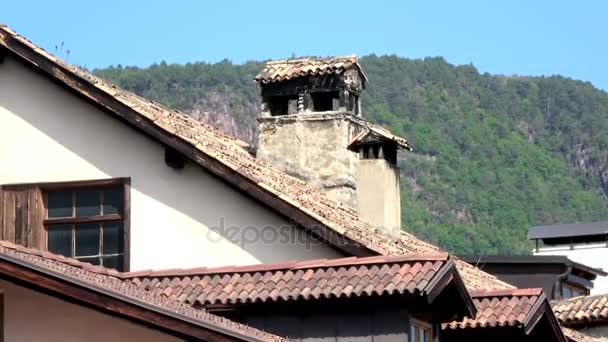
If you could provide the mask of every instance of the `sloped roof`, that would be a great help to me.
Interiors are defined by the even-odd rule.
[[[123,277],[132,279],[139,289],[152,291],[160,296],[167,296],[194,306],[231,305],[264,302],[284,302],[335,298],[394,295],[419,295],[435,297],[443,290],[437,286],[444,286],[449,283],[442,280],[449,276],[462,293],[463,308],[450,308],[459,312],[466,312],[474,316],[474,307],[453,263],[447,253],[430,255],[380,256],[360,258],[353,257],[333,260],[321,260],[213,268],[203,268],[187,270],[171,270],[125,273]]]
[[[68,64],[32,43],[4,25],[0,24],[0,45],[39,72],[55,80],[84,99],[179,152],[236,188],[318,235],[327,242],[351,255],[362,255],[377,254],[381,255],[428,254],[443,253],[439,248],[402,230],[398,239],[387,236],[381,231],[360,220],[355,210],[344,204],[328,198],[325,194],[308,186],[304,182],[275,169],[270,165],[253,157],[244,147],[246,143],[229,136],[178,111],[169,109],[154,101],[148,100],[117,87],[91,74],[85,70]],[[514,287],[460,260],[454,260],[469,290],[494,290]]]
[[[608,294],[601,294],[599,295],[574,297],[566,300],[555,301],[552,303],[553,309],[559,321],[564,325],[569,326],[599,323],[603,323],[608,324]]]
[[[93,292],[99,297],[108,297],[158,315],[167,316],[202,330],[212,332],[205,334],[206,338],[246,341],[284,341],[284,338],[193,308],[171,298],[157,296],[151,291],[139,289],[129,281],[120,280],[119,272],[47,252],[28,248],[5,241],[0,240],[0,264],[12,264],[19,265],[17,271],[13,272],[11,267],[0,267],[0,274],[7,276],[18,277],[23,274],[22,268],[43,275],[33,278],[33,283],[38,286],[43,286],[43,279],[48,278],[57,279]],[[130,316],[133,310],[121,310],[108,302],[104,301],[99,305],[101,309],[116,310],[115,314]],[[71,291],[66,291],[63,295],[69,297],[80,298]],[[149,320],[148,324],[156,325],[158,320]],[[177,329],[178,334],[187,333],[182,329]],[[200,335],[194,335],[189,338],[200,338]],[[158,325],[164,329],[168,327]]]
[[[256,82],[265,84],[269,83],[285,81],[300,77],[333,74],[340,74],[348,69],[355,66],[366,83],[367,79],[358,62],[358,57],[354,56],[318,58],[313,57],[268,61],[264,68],[255,78]]]
[[[548,301],[541,288],[534,288],[532,289],[521,289],[490,291],[474,291],[470,293],[477,309],[477,314],[475,318],[465,318],[461,321],[455,321],[450,323],[442,324],[442,330],[453,330],[483,328],[510,327],[522,329],[527,336],[534,328],[534,327],[543,317],[549,319],[559,340],[566,341],[551,309]]]
[[[388,130],[382,127],[361,119],[357,117],[349,116],[349,119],[360,125],[363,129],[353,138],[349,144],[348,148],[352,150],[356,149],[356,147],[371,140],[391,142],[395,143],[397,146],[409,151],[413,150],[406,139],[397,136],[393,134]]]
[[[444,329],[461,329],[483,327],[496,327],[509,326],[524,327],[527,322],[535,312],[533,309],[539,300],[547,300],[542,293],[542,289],[516,289],[518,290],[500,291],[494,291],[471,293],[474,303],[478,310],[477,316],[474,319],[470,318],[466,318],[462,321],[444,324]]]
[[[561,224],[536,226],[531,228],[528,233],[528,239],[541,239],[567,237],[583,236],[596,235],[604,235],[608,234],[608,221],[600,221],[602,222],[583,223]]]
[[[461,260],[480,266],[482,269],[485,265],[498,264],[561,264],[567,266],[572,266],[577,275],[581,274],[586,278],[594,279],[598,276],[608,276],[608,272],[607,272],[600,268],[596,268],[574,261],[563,255],[472,255],[468,256],[460,256]]]

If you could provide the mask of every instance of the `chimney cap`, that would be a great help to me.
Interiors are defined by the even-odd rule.
[[[285,81],[300,77],[334,74],[341,74],[348,69],[355,67],[361,76],[365,85],[368,80],[359,63],[356,55],[340,57],[309,57],[271,61],[267,62],[263,70],[255,77],[255,81],[261,84],[265,84]]]
[[[348,149],[355,152],[363,145],[387,143],[394,144],[399,148],[409,151],[413,151],[413,149],[406,139],[396,136],[386,129],[380,126],[371,123],[362,119],[353,117],[349,117],[349,119],[361,127],[361,131],[352,139],[348,146]]]

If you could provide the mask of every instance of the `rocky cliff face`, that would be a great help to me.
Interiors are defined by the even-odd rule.
[[[242,140],[250,144],[254,144],[257,140],[257,126],[255,120],[260,105],[258,101],[244,102],[235,96],[233,92],[227,91],[211,91],[206,93],[198,99],[197,103],[190,108],[187,112],[195,118],[199,120],[215,127],[230,135]]]
[[[593,181],[598,180],[600,184],[604,197],[608,199],[608,160],[605,158],[601,159],[593,156],[593,150],[583,144],[576,144],[574,147],[570,160],[575,167],[585,173],[585,175]]]

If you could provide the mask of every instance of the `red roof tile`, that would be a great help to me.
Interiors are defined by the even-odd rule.
[[[524,327],[540,307],[539,302],[546,301],[546,297],[542,294],[542,289],[517,289],[519,290],[507,291],[503,290],[499,291],[477,292],[470,293],[477,309],[477,315],[474,319],[466,318],[461,321],[457,321],[441,325],[443,329],[462,329],[484,327],[502,327],[507,326],[520,327]]]
[[[128,302],[144,305],[154,311],[166,315],[168,311],[171,317],[181,320],[189,324],[195,322],[221,334],[242,340],[269,341],[283,341],[283,338],[194,308],[166,296],[158,296],[150,291],[139,289],[132,282],[123,280],[116,276],[119,272],[50,253],[24,247],[0,240],[0,262],[17,262],[23,266],[36,271],[43,270],[49,274],[65,279],[76,285],[86,284],[87,288],[98,292],[101,296],[109,292],[121,298],[128,298]],[[8,272],[3,267],[2,272]]]
[[[400,294],[426,294],[430,291],[433,281],[443,267],[454,267],[446,254],[434,254],[429,256],[415,255],[388,257],[348,258],[333,260],[318,260],[265,265],[255,265],[189,270],[154,271],[144,276],[139,274],[131,280],[142,290],[150,290],[159,295],[165,295],[189,304],[206,306],[220,304],[224,305],[274,301],[284,301]],[[127,273],[123,276],[128,279],[131,275]]]
[[[567,326],[580,324],[584,324],[600,322],[608,322],[608,294],[603,294],[599,295],[577,297],[565,300],[557,301],[552,303],[553,309],[559,321],[563,324]]]
[[[255,158],[243,148],[244,143],[175,110],[171,110],[156,102],[145,99],[102,80],[83,69],[68,64],[37,46],[0,23],[0,46],[4,46],[32,66],[61,82],[89,100],[95,102],[126,120],[188,156],[205,168],[231,184],[257,198],[284,215],[299,215],[315,222],[305,225],[309,228],[321,227],[332,233],[320,236],[341,249],[343,243],[360,246],[370,251],[382,255],[425,254],[442,253],[438,247],[420,240],[403,230],[397,239],[392,238],[359,219],[354,209],[329,198],[323,193]],[[512,286],[464,262],[457,260],[456,264],[469,289],[496,289],[513,288]],[[346,67],[324,61],[330,65],[327,70]],[[346,241],[337,241],[331,234],[336,234]]]
[[[347,56],[343,57],[313,58],[302,58],[272,61],[268,62],[263,69],[254,79],[260,83],[271,83],[284,81],[300,77],[309,76],[333,74],[339,74],[352,67],[356,67],[361,74],[364,80],[367,81],[366,77],[363,73],[356,56]]]

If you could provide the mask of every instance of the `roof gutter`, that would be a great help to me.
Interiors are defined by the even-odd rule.
[[[253,338],[255,337],[243,334],[221,327],[215,326],[206,322],[197,320],[174,311],[158,306],[143,302],[139,300],[122,294],[116,293],[101,287],[92,285],[82,281],[80,279],[51,271],[41,266],[32,264],[11,256],[0,254],[0,260],[15,264],[22,267],[32,270],[57,279],[74,284],[87,289],[150,311],[177,319],[200,327],[209,330],[213,331],[249,342],[261,342],[264,340]]]
[[[560,287],[561,283],[572,273],[573,267],[572,265],[568,265],[566,271],[559,275],[558,276],[554,284],[553,289],[553,298],[557,299],[561,298],[561,294]]]

